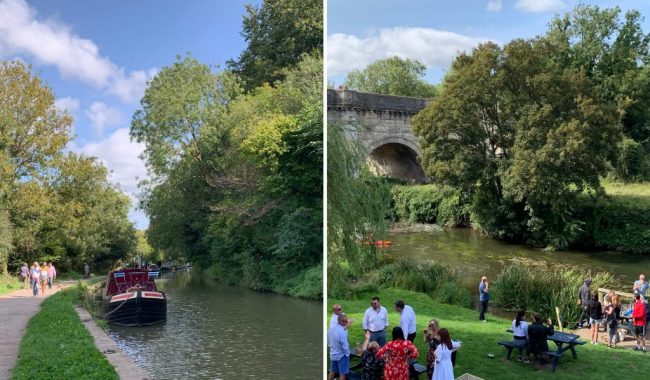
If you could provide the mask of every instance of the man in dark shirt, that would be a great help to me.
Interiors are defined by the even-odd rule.
[[[547,337],[551,336],[555,333],[553,328],[552,321],[549,317],[546,322],[549,326],[545,326],[542,322],[542,319],[540,313],[535,313],[533,319],[533,323],[528,327],[529,351],[537,356],[539,353],[548,351]]]
[[[590,286],[592,282],[592,278],[587,278],[579,290],[578,299],[578,303],[581,307],[581,314],[578,321],[578,327],[582,327],[583,323],[582,322],[589,317],[589,305],[591,298]]]

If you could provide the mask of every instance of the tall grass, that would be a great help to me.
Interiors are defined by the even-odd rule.
[[[592,278],[591,290],[595,290],[599,287],[611,288],[615,283],[614,276],[606,272],[594,272],[561,266],[549,267],[527,264],[512,264],[505,267],[492,285],[492,299],[494,303],[507,310],[517,310],[523,308],[530,312],[539,312],[545,317],[551,317],[555,320],[555,307],[559,307],[563,323],[576,323],[581,311],[577,303],[579,289],[586,278]]]
[[[11,292],[15,290],[20,288],[21,283],[19,281],[17,276],[8,274],[6,275],[0,274],[0,295],[6,293]]]
[[[330,296],[339,297],[344,296],[353,297],[361,293],[374,292],[387,288],[399,288],[426,294],[438,302],[466,307],[471,307],[471,296],[470,291],[463,287],[458,272],[443,264],[429,261],[424,262],[408,259],[400,259],[400,260],[382,265],[379,269],[369,272],[361,279],[351,282],[347,287],[342,284],[328,284]]]

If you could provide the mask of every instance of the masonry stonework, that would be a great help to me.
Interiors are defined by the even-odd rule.
[[[417,158],[420,153],[417,137],[412,133],[411,118],[428,104],[427,99],[357,92],[345,89],[327,90],[327,111],[328,123],[342,123],[350,126],[350,137],[361,142],[368,152],[368,161],[376,174],[393,178],[405,179],[411,182],[422,183],[427,180]]]

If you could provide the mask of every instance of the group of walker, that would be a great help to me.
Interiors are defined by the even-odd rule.
[[[51,262],[44,262],[40,266],[38,262],[34,262],[30,268],[27,263],[23,263],[19,273],[22,282],[21,289],[25,289],[29,283],[34,296],[38,296],[39,289],[44,296],[46,288],[52,288],[55,279],[57,274],[54,264]]]
[[[629,327],[636,339],[635,351],[646,352],[645,342],[645,338],[648,319],[647,314],[650,310],[646,300],[646,295],[647,291],[650,286],[645,280],[645,276],[641,273],[639,280],[635,281],[632,288],[634,296],[634,300],[632,306],[621,316],[621,304],[619,296],[616,292],[610,291],[604,298],[604,305],[601,304],[597,292],[591,293],[590,287],[592,280],[587,278],[578,292],[578,302],[581,306],[582,310],[578,323],[578,327],[586,326],[583,322],[587,316],[591,332],[591,344],[598,344],[598,328],[604,321],[608,334],[608,347],[616,347],[619,340],[617,332],[623,321],[627,319],[631,322]]]
[[[360,375],[350,372],[350,351],[347,331],[353,322],[342,311],[342,305],[334,304],[328,332],[328,338],[331,365],[328,379],[333,379],[337,374],[341,380],[360,378],[364,380],[407,380],[415,370],[415,360],[419,357],[419,352],[413,343],[416,336],[416,317],[413,308],[401,300],[395,301],[395,311],[400,314],[400,324],[392,329],[392,340],[387,342],[388,320],[388,311],[380,302],[379,297],[373,297],[370,307],[365,311],[362,326],[365,333],[365,339],[360,352],[362,371]],[[424,342],[428,344],[427,367],[428,378],[435,380],[454,380],[452,354],[460,348],[460,342],[452,341],[447,328],[440,328],[437,320],[433,319],[424,331]]]

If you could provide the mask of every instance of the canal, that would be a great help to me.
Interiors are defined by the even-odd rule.
[[[157,282],[158,288],[166,293],[168,298],[168,320],[162,325],[135,328],[108,325],[107,333],[137,364],[148,372],[151,379],[295,379],[320,378],[322,373],[322,303],[267,293],[260,293],[242,288],[226,286],[207,281],[201,276],[182,271],[169,273]]]

